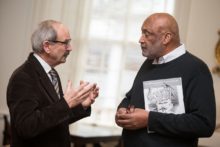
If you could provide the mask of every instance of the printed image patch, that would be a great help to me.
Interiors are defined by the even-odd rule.
[[[153,111],[157,112],[166,113],[180,114],[185,113],[185,109],[183,100],[183,96],[182,79],[180,78],[171,78],[169,79],[162,79],[158,80],[144,81],[143,83],[143,87],[145,103],[145,109],[149,111]]]

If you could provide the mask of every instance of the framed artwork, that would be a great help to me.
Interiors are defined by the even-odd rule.
[[[220,30],[218,31],[219,37],[219,39],[216,45],[215,52],[215,56],[217,63],[217,64],[213,69],[213,73],[218,74],[220,77]]]

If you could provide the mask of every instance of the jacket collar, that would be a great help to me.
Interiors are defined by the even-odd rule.
[[[33,63],[33,67],[37,75],[39,81],[46,91],[50,97],[52,101],[58,101],[59,99],[55,90],[48,76],[47,75],[47,74],[44,69],[41,65],[39,61],[35,58],[37,57],[34,57],[33,53],[30,53],[29,57],[28,58],[28,63],[29,61],[32,65]]]

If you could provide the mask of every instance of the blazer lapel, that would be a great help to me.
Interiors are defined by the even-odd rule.
[[[50,95],[50,98],[54,101],[58,101],[59,99],[59,98],[50,80],[48,77],[39,77],[40,82],[46,91],[47,91],[48,95]]]
[[[40,83],[45,90],[49,96],[50,99],[54,102],[58,101],[59,99],[59,98],[49,78],[47,74],[41,65],[38,61],[33,55],[33,53],[31,54],[30,55],[28,59],[33,65],[33,67],[35,67],[36,72],[38,76],[38,79]]]

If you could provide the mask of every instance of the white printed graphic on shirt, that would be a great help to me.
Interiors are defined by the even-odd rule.
[[[180,114],[185,113],[185,109],[183,99],[183,93],[182,82],[181,78],[172,78],[168,79],[163,79],[157,80],[145,81],[143,82],[145,105],[145,109],[149,111],[154,111],[163,113],[167,113]]]

